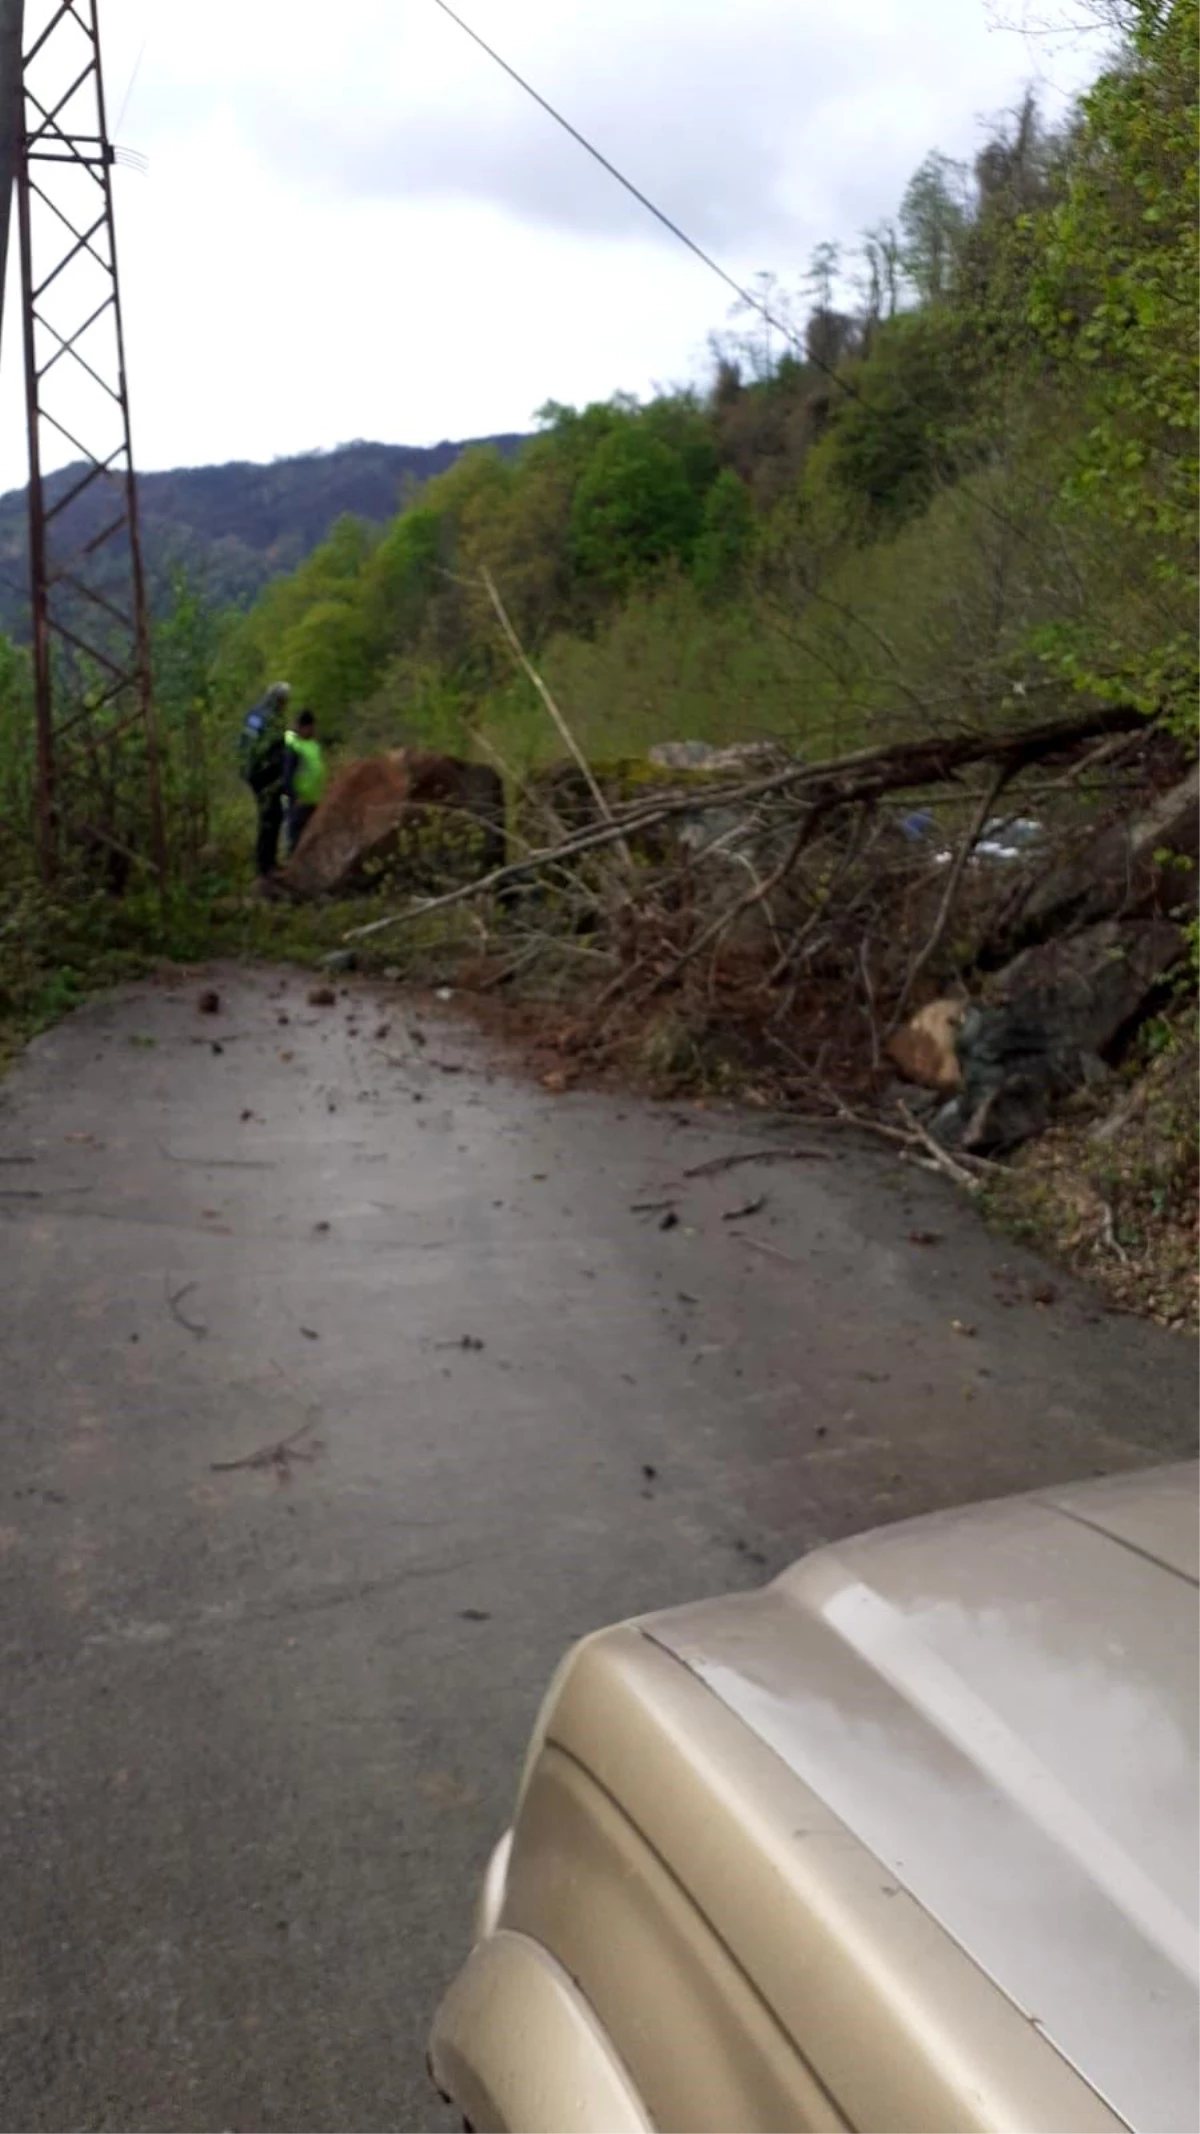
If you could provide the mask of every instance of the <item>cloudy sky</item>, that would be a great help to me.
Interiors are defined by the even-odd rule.
[[[523,427],[546,398],[577,402],[701,375],[707,333],[725,323],[728,294],[427,0],[101,0],[110,124],[117,140],[149,158],[144,176],[120,169],[115,178],[136,456],[144,468],[274,456],[362,437],[417,443]],[[909,174],[932,146],[969,158],[989,117],[1012,107],[1032,79],[1052,112],[1096,69],[1098,50],[1086,37],[1029,38],[996,22],[1020,11],[970,0],[699,0],[455,0],[461,13],[674,219],[743,281],[765,268],[794,283],[820,240],[852,245],[863,226],[894,210]],[[25,478],[18,337],[11,276],[0,390],[0,488]],[[36,25],[49,0],[27,0],[27,18]]]

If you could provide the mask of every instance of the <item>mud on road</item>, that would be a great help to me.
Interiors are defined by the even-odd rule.
[[[507,1817],[528,1727],[564,1644],[606,1619],[766,1578],[809,1545],[876,1521],[1192,1449],[1196,1359],[1188,1343],[1123,1317],[989,1234],[953,1190],[880,1152],[775,1121],[546,1091],[506,1078],[476,1041],[387,990],[340,986],[320,1005],[306,977],[219,970],[136,990],[81,1011],[31,1048],[0,1092],[0,1205],[5,1251],[0,1542],[5,1769],[0,1805],[2,2111],[9,2128],[376,2128],[441,2124],[422,2070],[428,2014],[462,1952],[479,1869]]]

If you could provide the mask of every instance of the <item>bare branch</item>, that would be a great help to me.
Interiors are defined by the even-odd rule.
[[[532,665],[510,619],[488,568],[484,564],[481,568],[481,580],[498,617],[504,635],[515,660],[537,692],[560,736],[584,778],[600,817],[610,823],[613,818],[609,803],[573,733],[544,680]],[[631,860],[626,846],[618,840],[619,848],[628,864]]]
[[[895,1027],[903,1016],[918,978],[927,967],[941,944],[965,869],[1002,791],[1012,775],[1012,767],[1002,764],[997,767],[982,796],[949,870],[935,923],[925,944],[911,965],[893,1013],[891,1028]]]
[[[1087,740],[1149,726],[1145,714],[1130,706],[1102,708],[1085,717],[992,734],[955,734],[865,749],[818,765],[796,764],[758,779],[685,793],[608,812],[608,819],[522,860],[493,869],[473,882],[346,932],[345,941],[366,938],[492,891],[555,864],[626,841],[630,835],[675,819],[792,791],[830,806],[876,799],[885,792],[955,780],[960,771],[984,762],[1007,766],[1011,776],[1027,764],[1070,752]]]

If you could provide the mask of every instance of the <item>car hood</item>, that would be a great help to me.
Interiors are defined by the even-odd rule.
[[[815,1791],[1130,2126],[1160,2129],[1194,2126],[1197,2082],[1197,1469],[1181,1466],[909,1522],[813,1554],[761,1593],[646,1618],[641,1629],[687,1667]]]

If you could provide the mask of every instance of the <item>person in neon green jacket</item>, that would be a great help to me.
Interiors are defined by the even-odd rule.
[[[300,713],[294,729],[289,729],[285,738],[284,780],[283,789],[287,804],[287,844],[289,856],[294,852],[321,799],[326,783],[326,769],[323,750],[316,736],[316,722],[312,711],[306,709]]]

